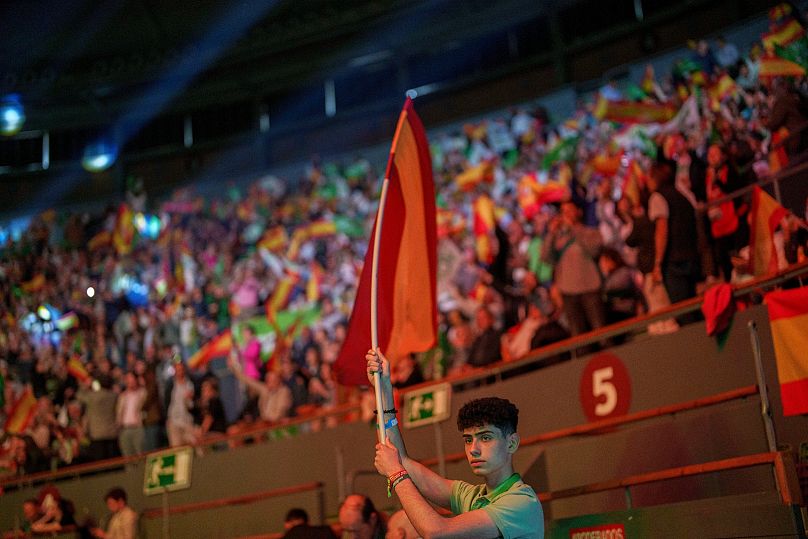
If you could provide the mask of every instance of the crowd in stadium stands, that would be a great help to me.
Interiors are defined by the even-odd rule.
[[[0,448],[2,474],[26,474],[75,463],[151,450],[165,445],[196,444],[226,433],[242,433],[257,424],[280,425],[291,417],[351,400],[366,401],[363,393],[337,385],[331,367],[341,347],[376,205],[379,170],[363,158],[340,164],[313,159],[299,179],[262,178],[243,190],[233,183],[208,201],[186,188],[154,207],[134,179],[123,205],[96,215],[44,213],[34,219],[23,238],[5,245],[0,269],[0,359],[3,437]],[[439,343],[433,351],[396,362],[393,377],[398,388],[522,356],[538,347],[695,296],[697,284],[748,279],[749,197],[709,204],[799,158],[803,147],[800,129],[805,120],[806,78],[761,78],[761,45],[740,54],[736,47],[720,40],[713,48],[703,40],[664,77],[657,79],[650,66],[640,84],[609,82],[568,120],[551,124],[546,109],[516,109],[502,117],[431,137],[439,232]],[[781,266],[805,256],[805,234],[792,215],[776,235]],[[687,320],[668,320],[651,325],[651,332],[671,332]]]

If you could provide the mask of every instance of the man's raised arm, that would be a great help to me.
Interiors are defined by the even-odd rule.
[[[391,425],[386,431],[386,436],[394,447],[398,450],[402,464],[422,495],[431,502],[441,507],[449,508],[452,486],[452,481],[444,478],[427,467],[412,459],[408,456],[400,430],[397,425]],[[380,351],[369,350],[366,355],[368,377],[373,385],[375,381],[373,374],[380,371],[382,401],[384,410],[394,410],[393,388],[390,379],[390,366],[389,362]],[[395,417],[395,412],[384,413],[384,420],[388,425]]]

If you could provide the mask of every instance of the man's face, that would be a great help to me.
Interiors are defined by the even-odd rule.
[[[124,504],[123,500],[119,501],[111,497],[105,500],[109,511],[113,513],[117,512],[121,509]]]
[[[29,521],[35,520],[38,515],[38,507],[34,503],[28,502],[23,503],[23,511],[25,518]]]
[[[491,327],[493,324],[493,320],[491,314],[485,309],[479,309],[476,314],[476,323],[479,330],[484,331]]]
[[[362,509],[364,502],[361,496],[355,495],[349,495],[340,508],[339,513],[339,522],[343,530],[344,534],[348,537],[359,539],[371,539],[373,530],[372,527],[373,517],[372,515],[369,522],[363,522],[362,517]]]
[[[476,427],[471,427],[464,429],[462,434],[464,442],[466,456],[474,474],[480,476],[487,476],[497,472],[504,466],[510,463],[511,455],[515,450],[517,445],[516,434],[505,435],[498,427],[489,424]]]
[[[721,165],[723,161],[723,153],[720,147],[714,144],[709,147],[707,155],[707,160],[709,165],[713,167],[717,167]]]

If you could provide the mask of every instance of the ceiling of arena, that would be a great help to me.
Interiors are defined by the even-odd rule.
[[[79,121],[90,113],[97,121],[119,112],[130,101],[161,81],[172,92],[166,105],[178,110],[221,101],[269,94],[303,84],[323,70],[374,62],[379,56],[388,59],[402,50],[411,53],[537,17],[552,3],[533,0],[410,1],[404,0],[244,0],[225,2],[218,0],[39,0],[6,0],[0,18],[0,93],[21,93],[30,111],[29,120],[39,115],[62,116]],[[554,8],[573,0],[554,0]]]

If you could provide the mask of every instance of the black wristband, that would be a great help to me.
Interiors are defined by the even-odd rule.
[[[387,413],[396,414],[398,413],[398,409],[394,408],[392,409],[383,410],[383,413]],[[378,414],[378,410],[374,410],[374,414],[376,415]]]

